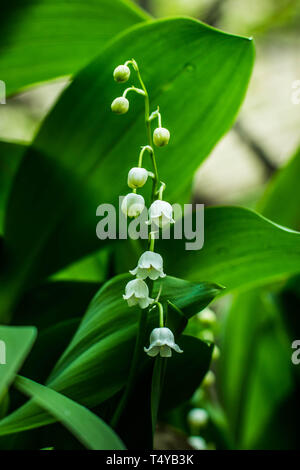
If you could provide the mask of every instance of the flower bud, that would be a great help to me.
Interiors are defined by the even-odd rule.
[[[198,335],[201,340],[210,342],[214,342],[214,336],[213,332],[209,329],[204,329]]]
[[[187,440],[188,443],[193,449],[198,450],[205,450],[207,449],[207,445],[205,440],[202,437],[198,436],[189,436]]]
[[[134,167],[129,171],[128,176],[128,186],[131,188],[138,188],[142,187],[146,183],[148,176],[148,172],[145,168]]]
[[[190,410],[187,416],[187,419],[189,424],[192,429],[193,432],[198,432],[199,430],[207,425],[209,418],[209,416],[206,410],[201,408],[195,408]]]
[[[217,318],[214,312],[209,308],[205,308],[204,310],[197,314],[197,318],[203,325],[207,326],[211,326],[215,325]]]
[[[112,111],[117,114],[124,114],[128,111],[129,107],[129,101],[124,97],[118,97],[112,102],[111,107]]]
[[[218,346],[216,345],[215,344],[212,355],[212,360],[214,361],[219,359],[220,355],[220,350]]]
[[[153,140],[154,144],[158,147],[162,147],[167,145],[169,141],[170,137],[170,133],[168,129],[160,127],[159,127],[155,129],[153,135]]]
[[[121,209],[124,214],[130,217],[136,217],[140,215],[143,210],[145,206],[145,202],[143,197],[140,195],[133,193],[128,193],[124,198],[121,205]]]
[[[124,65],[120,65],[116,67],[113,73],[114,80],[117,82],[122,83],[127,82],[130,76],[130,70],[128,66]]]
[[[215,382],[215,376],[214,374],[210,369],[206,374],[202,382],[202,385],[204,388],[208,388],[212,386]]]

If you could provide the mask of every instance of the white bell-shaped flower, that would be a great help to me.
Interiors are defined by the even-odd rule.
[[[138,188],[143,187],[146,182],[148,178],[148,172],[146,169],[138,167],[134,167],[129,171],[128,176],[128,186],[131,188]]]
[[[133,306],[138,305],[143,309],[148,307],[154,300],[149,297],[149,290],[147,285],[142,279],[136,279],[128,282],[125,288],[125,293],[123,296],[124,300],[127,300],[129,307]]]
[[[144,350],[149,356],[153,357],[158,355],[159,353],[161,357],[172,357],[172,349],[179,353],[184,352],[180,348],[175,342],[173,333],[169,328],[163,327],[159,327],[161,328],[156,328],[152,330],[150,337],[150,344],[149,348],[144,348]]]
[[[140,279],[146,279],[148,276],[152,280],[156,280],[160,277],[162,278],[166,276],[163,271],[163,260],[160,254],[149,251],[144,252],[139,259],[137,267],[129,272],[133,275]]]
[[[151,205],[149,209],[149,216],[150,220],[146,223],[151,225],[152,221],[156,226],[158,226],[162,228],[170,224],[175,222],[173,218],[172,219],[173,211],[172,206],[168,202],[160,200],[155,200]]]
[[[140,215],[140,214],[143,210],[145,206],[145,203],[144,199],[141,195],[134,193],[128,193],[124,198],[121,205],[121,209],[124,214],[130,217],[136,217]]]

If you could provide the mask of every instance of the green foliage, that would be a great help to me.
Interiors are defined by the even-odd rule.
[[[125,448],[123,444],[111,428],[102,420],[86,408],[49,388],[20,376],[15,380],[15,385],[19,390],[33,398],[36,403],[47,410],[69,429],[87,448],[94,450],[124,450]]]
[[[113,9],[111,0],[87,0],[83,2],[60,0],[13,0],[1,7],[1,30],[0,43],[1,55],[0,59],[1,79],[7,83],[7,93],[12,93],[27,86],[55,78],[74,74],[96,56],[106,42],[123,30],[139,22],[143,21],[148,18],[142,11],[123,0],[113,0]]]
[[[175,18],[153,21],[141,10],[124,0],[88,0],[84,1],[14,0],[3,7],[0,22],[0,69],[9,94],[41,82],[68,76],[72,80],[43,121],[37,134],[29,146],[0,141],[0,232],[1,236],[0,321],[14,326],[0,326],[0,339],[6,344],[7,364],[0,366],[0,425],[1,447],[16,447],[24,437],[24,448],[31,439],[35,429],[59,422],[89,449],[151,448],[157,421],[185,410],[210,367],[214,345],[183,333],[190,319],[219,296],[234,291],[223,331],[223,354],[218,383],[224,411],[219,403],[207,406],[223,445],[241,448],[292,447],[294,428],[283,415],[289,399],[293,404],[299,388],[299,378],[291,366],[290,355],[291,330],[285,326],[284,314],[299,309],[300,238],[299,149],[291,161],[273,178],[255,212],[239,207],[214,207],[205,210],[205,242],[202,250],[186,251],[183,239],[157,241],[157,251],[163,255],[165,272],[172,275],[154,283],[152,297],[157,297],[167,313],[166,324],[185,353],[153,360],[141,351],[134,376],[131,365],[137,342],[140,311],[138,307],[129,308],[122,296],[126,283],[133,278],[127,274],[115,275],[134,266],[137,255],[145,248],[132,241],[98,240],[95,235],[97,206],[102,203],[118,204],[118,196],[127,193],[127,173],[137,159],[136,149],[147,143],[143,122],[144,106],[142,97],[132,94],[126,119],[110,112],[111,101],[124,91],[111,75],[115,67],[134,57],[138,63],[150,95],[151,110],[160,105],[164,124],[171,132],[170,144],[156,151],[160,177],[167,182],[166,194],[171,203],[190,201],[194,173],[220,139],[232,126],[245,95],[253,65],[254,48],[251,40],[219,31],[193,19]],[[151,308],[145,316],[144,340],[158,324],[158,308]],[[280,444],[281,422],[286,423],[286,440]],[[25,402],[12,386],[17,389],[31,398]],[[129,84],[139,86],[133,73]],[[198,337],[197,327],[186,330]],[[293,332],[300,322],[293,317]],[[146,203],[150,198],[150,191],[145,194]]]
[[[195,281],[202,279],[215,281],[226,287],[226,293],[230,289],[245,288],[265,283],[272,280],[284,277],[288,274],[299,272],[300,254],[300,233],[280,227],[254,212],[246,209],[235,207],[216,207],[207,209],[205,213],[205,245],[200,251],[184,251],[185,240],[171,240],[164,243],[162,253],[167,253],[167,249],[177,253],[176,259],[166,258],[166,266],[168,271]]]
[[[25,286],[56,271],[69,263],[98,248],[100,243],[95,236],[95,209],[101,203],[116,203],[118,195],[124,194],[127,171],[132,160],[132,148],[138,148],[144,139],[141,115],[143,102],[136,97],[131,98],[133,111],[129,111],[126,121],[110,113],[110,104],[113,96],[117,95],[119,85],[113,82],[111,75],[115,65],[133,56],[143,64],[143,76],[155,99],[153,106],[159,102],[173,136],[160,161],[161,177],[168,182],[168,198],[175,201],[184,193],[186,199],[193,174],[197,167],[232,123],[245,93],[253,61],[253,47],[251,41],[222,33],[207,27],[196,21],[187,19],[173,19],[154,22],[135,27],[121,36],[104,49],[97,59],[79,73],[47,117],[34,142],[24,157],[14,182],[6,212],[5,231],[6,244],[11,257],[9,279],[5,284],[6,308],[13,305]],[[18,226],[22,226],[22,238],[18,233]],[[213,60],[207,58],[208,49]],[[180,183],[175,176],[181,174]],[[224,94],[224,83],[228,84]],[[113,187],[109,182],[114,181]]]
[[[114,278],[101,288],[88,309],[74,337],[56,365],[47,383],[48,386],[65,395],[88,406],[96,406],[111,397],[122,388],[128,375],[133,349],[139,308],[129,308],[120,295],[130,277],[124,275]],[[204,283],[197,285],[178,279],[167,277],[163,282],[162,301],[168,297],[189,319],[192,308],[194,313],[205,307],[215,296],[221,290],[218,286]],[[0,435],[21,431],[52,422],[53,418],[40,409],[36,404],[30,402],[0,422]],[[210,353],[198,358],[202,365],[196,380],[197,385],[201,382],[202,370],[207,370],[210,359]],[[153,311],[146,332],[150,333],[157,318]],[[206,351],[207,346],[203,345],[202,350]],[[189,373],[194,374],[196,370],[192,369]],[[149,362],[145,354],[144,362]]]
[[[293,396],[295,392],[295,367],[291,361],[291,343],[294,338],[288,335],[284,325],[287,312],[280,310],[280,306],[274,297],[274,289],[252,290],[236,296],[228,314],[225,327],[222,364],[221,362],[222,380],[222,393],[236,445],[245,448],[293,448],[295,427],[292,426],[286,402],[294,403]],[[299,150],[286,166],[275,175],[259,205],[263,212],[272,217],[277,222],[297,229],[299,222],[299,187],[297,179],[300,157]],[[276,257],[279,263],[283,267],[285,254],[295,257],[299,246],[299,241],[279,251]],[[280,439],[283,422],[286,427],[285,437]],[[282,413],[280,422],[276,421],[278,414]],[[298,329],[294,327],[295,334]],[[296,273],[300,269],[296,267]]]
[[[14,380],[16,374],[20,368],[31,348],[36,336],[36,329],[33,327],[16,327],[0,326],[0,334],[1,342],[4,342],[5,347],[4,354],[5,364],[1,364],[0,387],[0,400],[2,399],[12,381]]]

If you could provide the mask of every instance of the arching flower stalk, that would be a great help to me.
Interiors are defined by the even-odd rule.
[[[137,371],[138,357],[143,346],[146,353],[152,357],[160,354],[161,357],[170,357],[172,349],[179,353],[183,352],[175,342],[173,332],[165,327],[163,306],[159,301],[161,290],[161,285],[156,300],[151,298],[153,291],[153,282],[165,277],[162,256],[154,251],[155,247],[155,235],[158,230],[174,222],[172,206],[168,202],[163,200],[163,194],[166,188],[166,184],[160,180],[156,160],[154,146],[161,147],[168,145],[170,138],[170,131],[162,126],[162,116],[158,108],[150,114],[150,105],[148,92],[141,76],[138,65],[135,60],[131,59],[115,68],[113,75],[116,82],[123,83],[127,81],[131,75],[130,66],[136,74],[140,84],[140,88],[133,86],[126,88],[122,95],[112,101],[111,110],[117,114],[125,114],[129,109],[128,93],[134,92],[144,97],[145,113],[144,117],[147,137],[147,144],[142,146],[139,155],[137,164],[129,170],[127,181],[128,185],[133,191],[126,195],[121,206],[122,212],[130,217],[138,217],[145,206],[143,196],[136,193],[151,180],[152,184],[151,202],[149,212],[149,218],[147,222],[151,227],[148,244],[148,249],[141,255],[135,268],[128,272],[137,278],[127,283],[123,297],[130,307],[138,304],[141,309],[138,332],[133,360],[127,387],[113,419],[111,424],[116,424],[128,398]],[[159,308],[159,327],[154,329],[150,336],[150,345],[147,349],[144,344],[147,319],[147,310],[148,306]],[[146,152],[150,156],[152,171],[147,170],[143,162]],[[152,133],[151,125],[157,119],[158,124]]]

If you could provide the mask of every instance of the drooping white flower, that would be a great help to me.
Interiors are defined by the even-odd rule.
[[[128,282],[125,288],[125,293],[123,296],[124,300],[127,300],[127,302],[130,307],[135,305],[139,305],[143,309],[148,307],[154,300],[149,297],[149,290],[147,285],[142,279],[136,279]]]
[[[166,276],[163,271],[163,260],[160,254],[149,251],[144,252],[139,259],[137,267],[129,272],[133,275],[140,279],[146,279],[148,276],[152,280],[156,280],[160,277],[164,277]]]
[[[143,210],[145,206],[145,202],[143,197],[141,195],[134,193],[128,193],[124,198],[121,205],[121,209],[124,214],[129,216],[130,217],[137,217]]]
[[[172,332],[169,328],[163,327],[159,327],[161,328],[156,328],[152,330],[150,337],[150,344],[149,348],[144,347],[144,351],[150,356],[153,357],[158,355],[159,353],[161,357],[172,357],[172,349],[179,353],[183,353],[179,346],[175,343],[174,336]]]
[[[148,178],[148,172],[146,169],[138,167],[134,167],[129,171],[128,176],[128,186],[131,188],[139,188],[143,186],[146,182]]]
[[[159,200],[155,200],[151,205],[149,209],[149,216],[150,220],[146,223],[151,224],[152,222],[157,226],[158,226],[162,228],[171,223],[175,222],[173,218],[172,219],[173,210],[171,204],[165,201]]]

